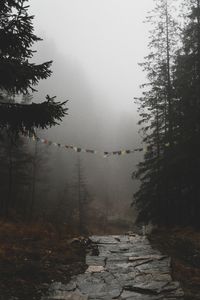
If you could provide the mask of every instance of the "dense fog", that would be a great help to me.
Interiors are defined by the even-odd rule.
[[[40,62],[53,60],[53,74],[50,79],[41,82],[37,88],[38,92],[34,94],[34,101],[38,102],[43,101],[46,95],[56,96],[59,101],[69,100],[67,105],[69,109],[68,114],[60,125],[46,131],[42,131],[37,134],[42,138],[46,138],[54,142],[71,145],[87,149],[94,149],[100,151],[116,151],[126,149],[133,149],[141,146],[141,139],[138,133],[139,128],[137,124],[138,119],[137,108],[133,98],[141,94],[139,87],[145,80],[145,76],[139,64],[147,53],[148,33],[148,27],[143,21],[147,12],[152,8],[152,1],[144,0],[136,3],[131,0],[127,0],[125,5],[121,0],[97,1],[88,0],[84,1],[63,0],[56,4],[54,0],[43,1],[35,0],[30,2],[30,10],[35,16],[34,24],[37,34],[44,40],[33,46],[37,51],[33,61]],[[138,183],[132,180],[131,175],[137,163],[142,157],[142,153],[137,153],[120,156],[104,158],[102,155],[85,153],[76,154],[72,151],[53,147],[41,146],[48,151],[49,179],[52,183],[48,186],[54,202],[64,190],[66,183],[73,184],[77,177],[77,161],[79,155],[87,189],[94,201],[94,205],[103,213],[107,206],[111,218],[117,218],[121,219],[128,218],[132,219],[135,214],[134,208],[130,209],[133,194],[137,188]]]

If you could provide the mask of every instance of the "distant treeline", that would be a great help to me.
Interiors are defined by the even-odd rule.
[[[65,225],[70,232],[75,232],[86,233],[89,226],[89,219],[94,222],[94,214],[100,218],[92,205],[93,199],[89,193],[81,160],[73,159],[71,163],[69,159],[66,160],[67,165],[71,172],[66,172],[66,170],[59,170],[62,175],[57,174],[59,167],[57,167],[58,161],[57,155],[49,148],[36,141],[31,143],[28,139],[20,136],[13,140],[6,130],[1,130],[0,137],[0,208],[0,219],[10,220],[20,222],[40,222],[51,223],[58,227]]]
[[[138,170],[132,175],[142,181],[139,191],[134,196],[134,202],[139,210],[138,222],[151,222],[162,225],[190,225],[200,227],[200,0],[183,0],[177,9],[177,0],[156,0],[154,9],[147,18],[151,26],[149,45],[149,54],[141,65],[147,74],[147,83],[142,86],[143,90],[142,97],[135,99],[139,106],[140,118],[139,124],[142,125],[143,141],[147,149],[142,162],[138,164]]]

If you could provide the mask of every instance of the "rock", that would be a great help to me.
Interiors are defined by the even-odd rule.
[[[106,269],[102,266],[98,266],[96,265],[94,266],[89,266],[87,270],[86,269],[86,273],[98,273],[106,271],[104,270]]]
[[[162,299],[158,296],[152,295],[154,296],[150,295],[146,295],[130,291],[123,291],[123,293],[121,295],[121,299],[124,300],[159,300]]]
[[[61,290],[70,291],[75,291],[76,287],[76,283],[72,282],[70,282],[66,285],[63,285],[61,289]]]
[[[106,256],[93,256],[87,255],[86,260],[86,264],[90,266],[90,265],[95,266],[103,266],[104,268],[105,264]]]
[[[87,242],[88,240],[83,237],[77,237],[79,238],[74,238],[69,241],[70,244],[73,245],[87,244]]]
[[[64,300],[68,299],[73,300],[84,300],[88,299],[101,300],[109,300],[114,299],[123,300],[165,300],[170,299],[172,300],[183,299],[184,294],[178,283],[173,281],[170,274],[171,261],[169,257],[162,255],[159,251],[152,249],[147,238],[136,235],[123,235],[121,236],[92,236],[90,247],[97,249],[96,255],[91,255],[91,251],[86,257],[86,261],[88,268],[85,273],[73,277],[70,283],[66,285],[59,283],[52,284],[49,297],[43,298],[43,300],[51,300],[55,299]]]
[[[125,285],[124,288],[126,290],[137,292],[141,294],[157,295],[164,291],[164,289],[169,283],[170,282],[152,281],[147,281],[137,284],[139,283],[134,283],[131,285]]]
[[[167,256],[159,255],[148,255],[144,256],[130,257],[129,256],[129,261],[145,260],[161,260],[167,258]]]

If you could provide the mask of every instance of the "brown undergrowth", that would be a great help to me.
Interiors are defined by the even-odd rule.
[[[46,292],[50,283],[56,281],[65,283],[69,281],[72,275],[78,274],[84,271],[85,267],[85,248],[84,243],[78,242],[72,242],[72,236],[63,229],[62,232],[56,229],[50,224],[25,224],[6,222],[0,222],[0,299],[3,300],[13,299],[26,300],[40,299],[42,294]]]
[[[162,228],[164,229],[155,230],[149,237],[152,245],[157,248],[162,252],[171,256],[172,260],[172,270],[173,278],[181,283],[183,289],[185,293],[185,300],[200,300],[200,232],[195,230],[191,228],[187,228],[181,229],[180,228],[170,229]]]

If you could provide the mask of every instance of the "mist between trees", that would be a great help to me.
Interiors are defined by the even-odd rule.
[[[58,224],[67,224],[68,228],[84,233],[101,226],[102,231],[107,231],[111,223],[125,230],[133,227],[136,216],[139,223],[152,223],[166,225],[200,225],[200,160],[199,156],[200,150],[200,0],[183,0],[178,7],[176,0],[155,0],[155,9],[146,17],[150,27],[148,54],[141,66],[148,78],[142,86],[142,96],[135,99],[140,117],[139,126],[143,137],[142,144],[146,149],[144,159],[140,153],[118,163],[114,160],[106,161],[89,159],[84,156],[68,153],[42,145],[37,141],[31,142],[23,136],[25,132],[36,132],[43,136],[51,136],[50,127],[60,124],[63,119],[67,120],[67,102],[61,102],[49,96],[43,102],[34,95],[35,88],[41,79],[47,79],[51,74],[51,61],[40,64],[33,64],[34,52],[31,45],[40,40],[34,33],[33,17],[28,14],[27,0],[7,0],[0,4],[0,43],[1,47],[0,70],[0,84],[1,92],[0,115],[1,140],[0,155],[1,200],[0,198],[1,217],[27,221],[37,220],[48,221]],[[90,142],[96,141],[91,132]],[[30,103],[34,100],[37,104],[37,113],[35,113],[36,103]],[[137,169],[133,170],[136,162],[138,163]],[[141,142],[137,136],[134,141]],[[130,128],[133,132],[135,135],[135,128]],[[127,165],[123,170],[122,164]],[[131,201],[133,207],[130,211]]]

